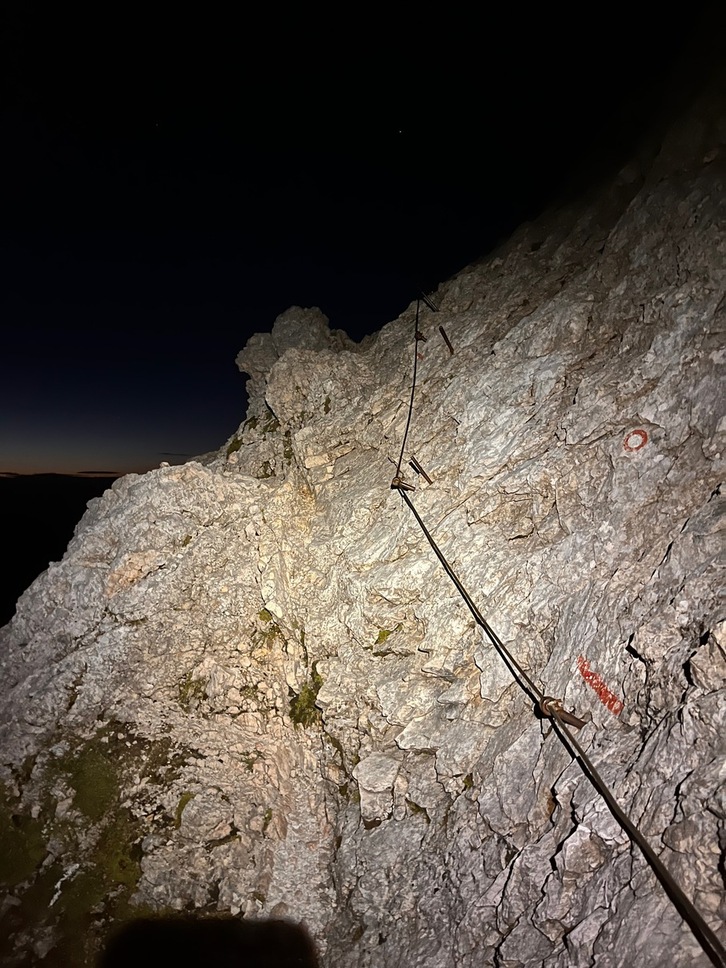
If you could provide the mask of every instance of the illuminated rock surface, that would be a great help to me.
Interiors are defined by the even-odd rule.
[[[80,963],[78,936],[90,956],[110,921],[152,911],[188,910],[303,919],[329,968],[375,966],[703,966],[709,962],[640,855],[483,637],[391,482],[408,414],[415,305],[375,336],[356,346],[314,310],[291,309],[240,353],[240,367],[252,375],[249,417],[217,456],[122,479],[88,508],[64,557],[30,587],[0,639],[0,875],[7,888],[0,905],[5,965]],[[578,736],[620,801],[713,928],[724,924],[724,628],[718,602],[719,492],[726,450],[719,402],[726,287],[723,190],[726,125],[707,96],[650,157],[645,153],[592,202],[561,209],[522,229],[495,254],[438,287],[435,314],[422,305],[416,399],[404,466],[417,508],[485,616],[537,684],[590,721]],[[413,453],[433,481],[429,485],[407,465]]]

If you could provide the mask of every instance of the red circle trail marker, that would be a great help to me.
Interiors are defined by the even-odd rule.
[[[643,448],[648,442],[648,435],[646,431],[642,429],[631,430],[625,437],[623,444],[625,450],[629,452],[634,452]]]

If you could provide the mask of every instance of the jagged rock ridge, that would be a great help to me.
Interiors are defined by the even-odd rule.
[[[2,636],[1,766],[4,963],[89,964],[110,923],[142,911],[190,910],[303,919],[328,966],[646,966],[708,964],[702,951],[599,797],[489,647],[391,484],[409,408],[414,306],[360,346],[331,330],[320,311],[291,309],[241,351],[238,364],[251,376],[248,419],[219,453],[203,460],[122,479],[88,508],[63,559],[32,584]],[[408,447],[431,477],[430,485],[404,465],[418,509],[498,634],[541,687],[591,719],[579,736],[608,783],[712,926],[723,925],[724,628],[718,601],[718,528],[724,441],[718,403],[724,309],[723,162],[726,125],[708,100],[672,131],[655,157],[625,170],[593,204],[564,208],[519,231],[497,254],[442,284],[421,316],[417,391]],[[443,324],[455,352],[438,335]]]

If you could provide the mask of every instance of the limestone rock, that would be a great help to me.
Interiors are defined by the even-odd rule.
[[[5,964],[27,965],[82,939],[88,965],[110,924],[139,912],[181,910],[304,920],[328,967],[414,966],[706,966],[700,947],[593,787],[493,652],[396,490],[390,489],[407,419],[414,347],[415,305],[360,346],[333,332],[319,311],[292,309],[240,353],[239,364],[250,376],[250,411],[236,435],[212,458],[121,479],[87,510],[65,555],[27,589],[0,640],[0,874],[7,888],[0,905]],[[424,521],[489,622],[537,686],[588,720],[578,737],[606,781],[709,923],[723,935],[725,633],[719,601],[720,489],[726,453],[721,389],[726,280],[723,120],[706,99],[695,124],[686,118],[636,178],[626,173],[593,203],[561,209],[518,231],[497,253],[441,285],[421,317],[416,400],[402,469]],[[414,454],[432,481],[416,475],[407,462]]]

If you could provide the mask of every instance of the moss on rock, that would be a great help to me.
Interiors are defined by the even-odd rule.
[[[0,884],[13,886],[30,878],[47,854],[47,850],[41,822],[20,811],[17,799],[12,797],[4,786],[0,785]]]
[[[322,713],[316,705],[317,695],[323,683],[323,678],[317,671],[314,662],[310,677],[302,686],[298,695],[291,690],[290,707],[290,716],[294,724],[306,727],[316,726],[322,722]]]
[[[147,790],[175,779],[188,752],[175,752],[169,739],[151,740],[137,736],[123,723],[104,723],[93,736],[66,738],[57,745],[58,755],[36,760],[33,776],[24,777],[27,799],[34,802],[32,814],[21,798],[0,787],[0,880],[12,902],[5,905],[0,920],[0,962],[20,966],[36,964],[69,968],[89,968],[96,963],[98,953],[110,928],[138,913],[132,901],[141,873],[142,841],[149,828],[143,810],[132,811],[127,799],[127,786],[134,777],[144,776]],[[59,810],[58,796],[64,791],[71,796],[70,805]]]

